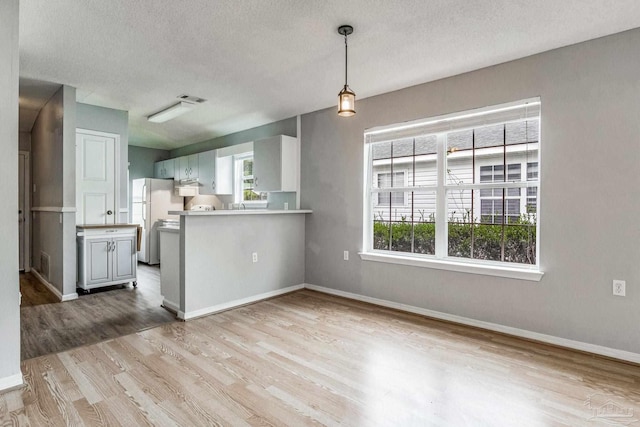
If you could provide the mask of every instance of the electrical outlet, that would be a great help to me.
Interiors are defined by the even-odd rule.
[[[613,284],[612,289],[613,295],[618,296],[622,296],[622,297],[626,296],[626,282],[623,280],[613,280]]]
[[[346,251],[345,249],[343,256],[344,260],[347,261],[349,260],[349,251]]]
[[[257,263],[258,261],[258,254],[259,253],[256,252],[252,253],[252,261],[253,263]]]
[[[289,205],[288,202],[285,202],[284,205],[284,210],[288,210],[289,209]]]

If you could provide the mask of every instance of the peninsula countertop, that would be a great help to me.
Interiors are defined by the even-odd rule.
[[[312,210],[277,210],[255,209],[246,209],[244,210],[224,210],[202,211],[169,211],[169,215],[190,216],[222,216],[245,215],[268,215],[291,214],[307,214],[312,213]]]

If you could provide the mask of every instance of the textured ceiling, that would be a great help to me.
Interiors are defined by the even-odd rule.
[[[130,144],[165,149],[177,147],[335,105],[344,79],[344,42],[336,29],[341,24],[352,24],[356,30],[349,38],[349,83],[359,99],[472,70],[640,26],[640,2],[636,0],[504,0],[482,1],[452,0],[156,0],[20,0],[20,73],[23,81],[38,80],[75,86],[79,102],[127,110],[130,118]],[[163,124],[147,123],[146,116],[177,102],[176,97],[185,93],[209,100],[192,112]],[[21,103],[29,102],[21,85]]]

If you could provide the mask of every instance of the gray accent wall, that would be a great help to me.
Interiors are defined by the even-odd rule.
[[[18,229],[16,220],[18,209],[18,168],[17,164],[18,154],[18,77],[19,63],[18,42],[19,0],[3,0],[0,4],[0,144],[2,148],[0,175],[0,193],[4,201],[0,206],[0,260],[0,333],[1,340],[0,351],[0,389],[16,386],[22,383],[20,365],[20,325],[18,259]]]
[[[166,150],[148,148],[133,146],[129,146],[128,149],[129,175],[130,180],[141,178],[153,178],[154,172],[154,164],[156,162],[168,159],[170,152]]]
[[[357,101],[357,114],[351,118],[339,118],[335,107],[301,116],[301,208],[314,210],[306,219],[306,279],[307,283],[463,317],[611,348],[640,353],[640,336],[635,325],[640,324],[640,229],[637,222],[640,152],[640,29],[636,29],[464,74]],[[545,274],[540,282],[525,281],[360,260],[356,253],[362,249],[364,130],[369,128],[534,97],[540,95],[542,103],[541,133],[540,265]],[[627,297],[612,296],[612,279],[627,280]],[[343,250],[351,251],[350,261],[342,260]],[[358,92],[355,80],[351,86]]]
[[[285,135],[295,137],[297,136],[297,124],[296,117],[287,119],[246,130],[193,144],[173,150],[169,153],[171,158],[179,157],[223,147],[235,145],[253,141],[260,139],[278,135]]]
[[[32,266],[40,275],[57,289],[63,297],[75,296],[76,282],[75,221],[75,141],[76,115],[75,88],[63,85],[43,107],[35,120],[31,135],[32,182],[36,191],[32,192]],[[49,269],[42,264],[43,256],[49,258]]]
[[[31,133],[29,132],[19,132],[19,150],[22,151],[31,151]]]
[[[128,174],[129,180],[128,184],[129,194],[131,193],[132,185],[132,180],[140,178],[154,178],[154,166],[155,162],[167,159],[169,158],[169,150],[164,150],[133,146],[128,146]],[[128,201],[129,209],[129,221],[132,219],[132,213],[131,198],[130,196]]]

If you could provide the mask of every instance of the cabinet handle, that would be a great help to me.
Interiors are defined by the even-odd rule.
[[[257,188],[258,186],[258,177],[254,176],[254,187]]]
[[[213,180],[212,183],[212,189],[215,190],[215,180]]]

